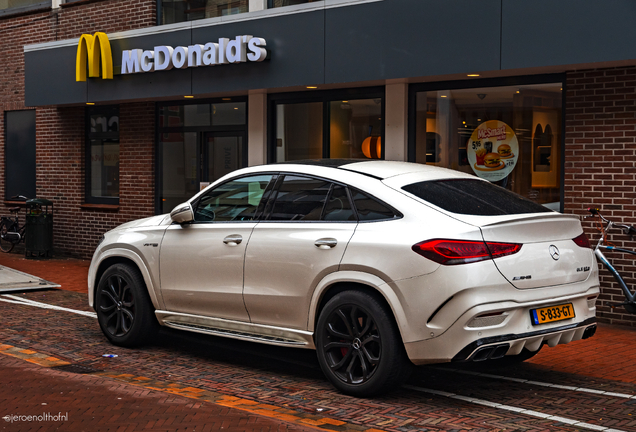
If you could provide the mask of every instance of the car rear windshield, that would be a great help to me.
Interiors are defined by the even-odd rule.
[[[471,215],[489,216],[547,212],[553,211],[545,207],[508,190],[485,181],[464,179],[448,180],[426,181],[410,184],[402,187],[402,189],[432,204],[452,213]]]

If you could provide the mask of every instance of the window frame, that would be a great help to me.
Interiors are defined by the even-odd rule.
[[[88,204],[109,205],[119,205],[121,190],[121,170],[119,176],[118,197],[94,197],[91,193],[92,160],[91,155],[92,148],[91,143],[91,139],[117,139],[119,146],[119,157],[121,154],[121,139],[120,134],[121,126],[120,105],[99,105],[101,106],[88,107],[85,111],[85,147],[84,151],[85,155],[84,171],[85,189],[84,203]],[[117,116],[119,120],[117,132],[100,132],[96,133],[90,131],[90,118],[92,113],[106,112],[110,110],[117,111]]]
[[[403,218],[403,214],[392,206],[368,192],[339,181],[319,176],[309,174],[293,172],[282,171],[277,173],[276,179],[272,178],[273,187],[264,205],[262,200],[259,206],[263,205],[264,208],[258,210],[255,219],[260,223],[296,223],[300,224],[305,223],[363,223],[386,222],[396,220]],[[285,221],[268,219],[277,197],[278,191],[286,175],[295,176],[300,176],[322,181],[328,182],[332,185],[338,185],[344,187],[346,191],[349,204],[355,216],[355,220],[338,221],[328,220],[322,220],[324,213],[324,208],[333,190],[332,186],[327,195],[326,200],[321,213],[321,220],[306,221],[300,220],[291,220]],[[357,208],[353,199],[352,190],[360,192],[370,197],[392,211],[396,216],[389,219],[365,220],[360,220]],[[269,190],[266,190],[263,196],[267,194]]]
[[[330,147],[330,102],[346,99],[350,100],[365,99],[381,99],[381,117],[385,120],[385,107],[386,103],[385,86],[379,87],[354,88],[339,90],[321,90],[289,93],[280,93],[268,95],[268,104],[267,123],[268,127],[267,138],[267,163],[276,163],[276,147],[277,125],[277,104],[283,104],[322,102],[322,158],[329,159]],[[385,160],[385,128],[383,122],[381,131],[382,153],[379,160]],[[294,162],[292,161],[279,161],[282,162]]]
[[[431,83],[420,83],[410,84],[408,88],[407,135],[407,162],[416,162],[416,113],[417,93],[424,92],[446,90],[454,90],[490,87],[502,87],[520,85],[546,84],[559,82],[562,86],[561,112],[562,118],[561,124],[560,163],[560,213],[564,212],[565,188],[565,153],[566,131],[566,103],[567,85],[565,73],[556,73],[552,74],[532,75],[497,78],[489,78],[470,80],[446,81]]]

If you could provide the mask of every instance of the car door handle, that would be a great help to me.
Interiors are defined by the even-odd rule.
[[[338,241],[334,238],[322,238],[315,241],[315,246],[319,248],[320,249],[330,249],[336,246]]]
[[[242,236],[237,234],[226,236],[223,240],[224,243],[230,246],[236,246],[242,242]]]

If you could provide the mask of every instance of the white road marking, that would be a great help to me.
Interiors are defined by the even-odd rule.
[[[573,419],[547,414],[532,410],[506,405],[472,397],[463,396],[452,393],[419,387],[408,385],[403,385],[403,387],[412,390],[425,393],[433,394],[467,402],[513,412],[530,416],[562,423],[581,428],[606,432],[627,432],[620,430],[578,421]]]
[[[91,312],[72,309],[62,307],[34,301],[29,299],[7,294],[4,294],[0,300],[1,301],[11,303],[37,307],[45,309],[57,310],[62,311],[74,313],[81,315],[86,316],[93,318],[97,318],[97,314],[95,312]]]
[[[492,374],[482,373],[471,371],[457,369],[443,368],[435,368],[438,370],[450,371],[463,374],[483,377],[509,381],[547,387],[595,394],[629,399],[636,399],[636,395],[591,389],[582,387],[568,386],[561,385],[537,381],[515,378]]]

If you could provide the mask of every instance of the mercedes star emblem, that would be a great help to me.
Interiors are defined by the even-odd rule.
[[[552,245],[550,245],[549,250],[549,252],[551,256],[555,261],[560,259],[560,254],[559,250],[556,246]]]

